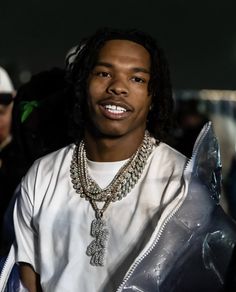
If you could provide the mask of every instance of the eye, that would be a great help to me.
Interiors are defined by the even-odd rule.
[[[146,82],[145,79],[140,77],[134,76],[134,78],[133,76],[131,80],[137,83],[145,83]]]
[[[111,77],[111,74],[108,72],[102,71],[98,71],[100,72],[95,72],[95,75],[99,77],[106,78],[107,77]]]

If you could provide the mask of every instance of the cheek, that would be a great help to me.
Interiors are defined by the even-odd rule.
[[[97,87],[95,86],[89,86],[87,92],[87,104],[90,105],[91,105],[96,102],[97,98],[98,98],[98,94]]]
[[[6,127],[11,124],[11,116],[10,115],[6,115],[0,118],[0,123],[1,125]]]
[[[91,82],[90,83],[87,90],[87,103],[88,109],[90,113],[94,113],[98,110],[97,105],[98,102],[106,96],[106,84],[100,80],[99,81],[95,81]]]
[[[87,88],[88,88],[87,90],[88,94],[91,98],[95,98],[93,99],[99,98],[99,96],[103,94],[106,89],[106,83],[101,80],[92,79],[89,83]]]
[[[152,100],[150,96],[147,96],[145,100],[144,102],[143,100],[143,105],[141,110],[143,117],[147,118],[149,111],[150,111],[151,103]]]
[[[133,93],[138,96],[139,96],[140,99],[143,99],[143,103],[144,101],[145,103],[150,101],[151,99],[151,95],[149,94],[147,85],[143,86],[137,86],[134,88],[132,88]]]
[[[149,96],[147,92],[145,92],[145,95],[142,95],[146,97],[143,97],[142,102],[143,106],[142,104],[144,110],[147,112],[149,112],[152,101],[152,97],[150,95]]]
[[[12,116],[10,114],[7,118],[6,122],[9,124],[11,124],[12,118]]]

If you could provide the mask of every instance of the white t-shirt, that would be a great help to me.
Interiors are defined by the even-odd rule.
[[[104,291],[115,291],[129,267],[144,245],[155,227],[160,214],[165,208],[178,194],[181,184],[181,179],[186,161],[185,157],[164,143],[160,143],[153,151],[149,158],[141,177],[130,193],[120,201],[110,204],[103,217],[107,222],[110,233],[107,249],[106,262],[104,267],[90,266],[90,258],[86,254],[87,247],[93,239],[90,234],[90,227],[95,214],[89,202],[79,196],[74,190],[70,177],[70,166],[74,145],[71,145],[37,160],[22,181],[21,194],[17,201],[14,213],[14,221],[17,245],[16,261],[29,263],[40,276],[43,292],[66,292],[81,291],[85,292]],[[101,187],[107,185],[124,162],[106,163],[99,163],[89,161],[89,172],[98,182]],[[106,176],[110,172],[109,179],[97,178],[101,174]]]
[[[87,159],[88,172],[89,174],[96,182],[100,187],[100,188],[104,188],[108,186],[111,182],[116,174],[119,170],[127,161],[128,160],[124,160],[115,162],[95,162]]]

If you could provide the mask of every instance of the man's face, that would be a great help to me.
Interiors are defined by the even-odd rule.
[[[11,129],[12,113],[13,101],[12,103],[8,105],[4,105],[0,104],[0,143],[1,143],[7,138],[10,133]]]
[[[97,132],[102,135],[115,137],[129,134],[136,135],[143,135],[146,125],[147,116],[151,102],[151,97],[148,92],[148,85],[150,77],[150,70],[151,64],[149,52],[142,46],[134,42],[126,40],[108,40],[100,50],[97,61],[88,79],[87,90],[87,99],[90,123]]]

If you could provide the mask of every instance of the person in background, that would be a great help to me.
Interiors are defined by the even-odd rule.
[[[1,208],[1,213],[3,218],[1,242],[1,254],[6,253],[14,237],[14,233],[12,221],[12,206],[14,202],[13,194],[22,177],[23,177],[34,160],[40,157],[58,149],[66,145],[72,141],[68,133],[69,117],[70,95],[65,93],[66,84],[65,77],[65,70],[58,68],[53,68],[33,75],[30,81],[22,85],[18,90],[14,100],[14,108],[12,101],[8,109],[9,113],[9,123],[13,106],[12,119],[12,134],[15,139],[11,139],[11,161],[9,157],[5,164],[4,178],[2,175],[1,193],[3,184],[5,188],[4,191],[5,201]],[[12,197],[11,207],[9,203]],[[14,180],[11,178],[14,174]]]
[[[14,144],[14,139],[12,133],[12,112],[15,94],[15,90],[8,74],[4,68],[0,67],[0,203],[0,240],[2,240],[2,233],[3,219],[4,213],[6,209],[14,191],[17,185],[18,185],[23,174],[21,171],[21,161],[19,160],[18,153],[17,149]],[[2,255],[2,249],[1,252]]]
[[[63,147],[72,141],[68,131],[70,120],[71,104],[72,102],[70,93],[66,91],[67,85],[65,78],[65,70],[57,67],[47,70],[46,70],[32,76],[30,81],[20,87],[16,96],[13,112],[13,130],[18,149],[22,152],[25,160],[27,162],[26,171],[33,161],[44,155]]]
[[[179,100],[177,103],[177,107],[175,112],[176,118],[176,124],[174,132],[174,139],[173,144],[174,148],[181,152],[189,158],[191,157],[194,144],[200,132],[203,127],[209,120],[206,114],[201,113],[199,109],[199,101],[196,99],[192,99],[190,100]]]

